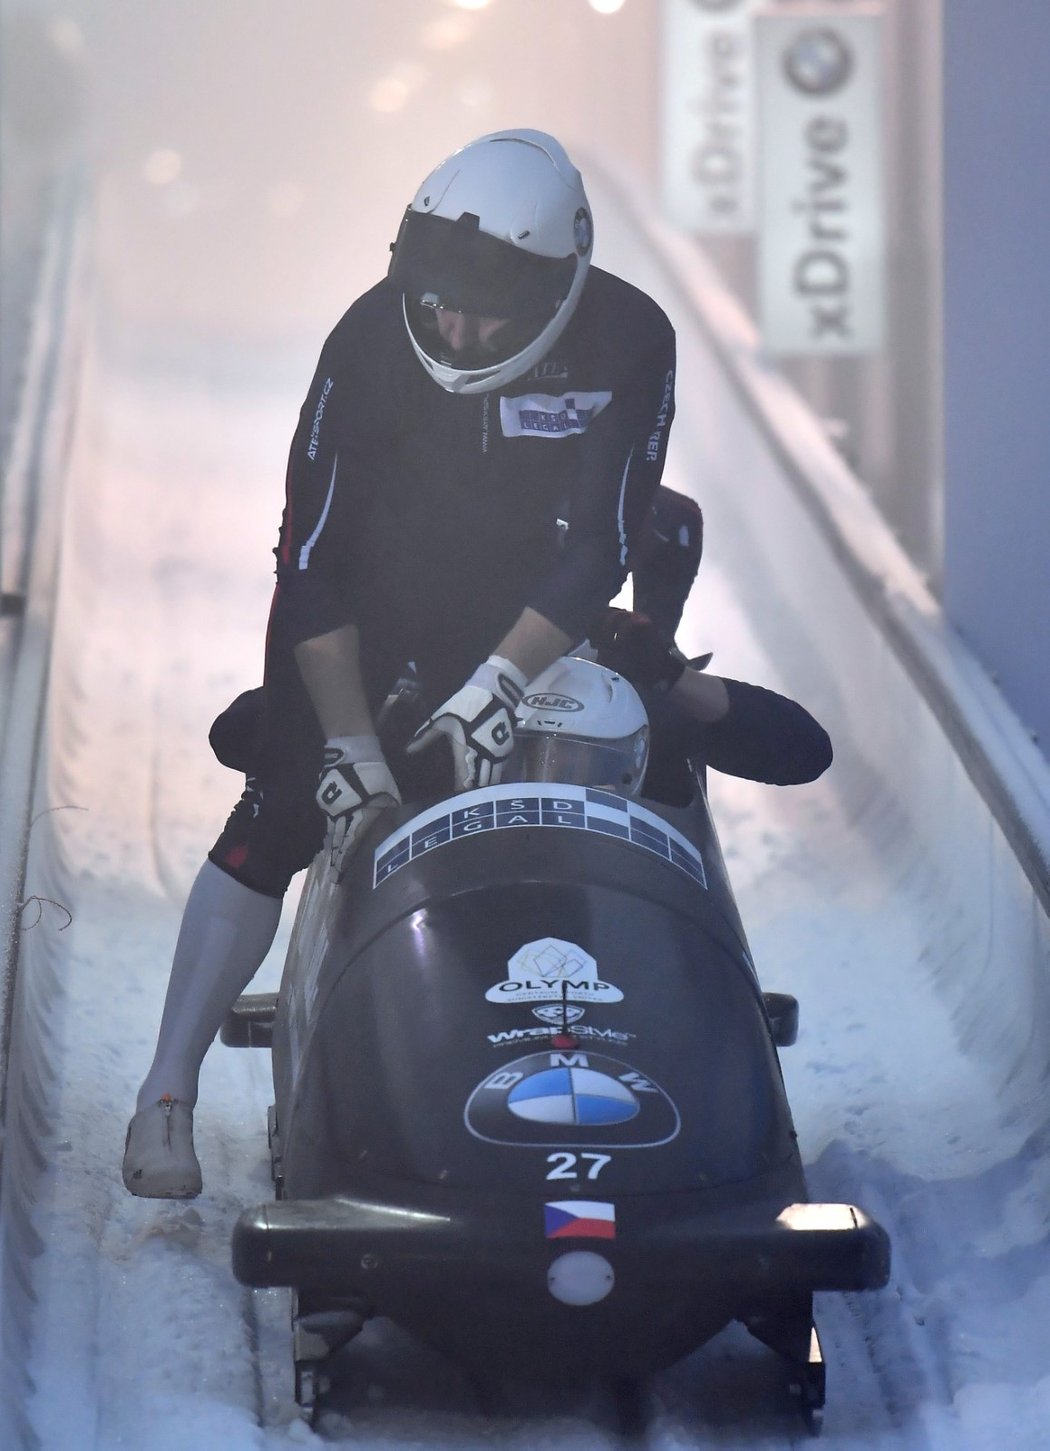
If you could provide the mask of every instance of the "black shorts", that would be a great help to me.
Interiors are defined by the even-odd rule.
[[[241,694],[214,722],[209,737],[218,760],[246,774],[245,788],[208,856],[211,861],[246,886],[270,896],[282,897],[296,872],[308,866],[323,842],[326,821],[314,798],[323,748],[321,731],[294,657],[293,646],[280,639],[279,621],[270,617],[264,686]]]
[[[314,799],[322,763],[324,739],[291,650],[270,640],[265,686],[242,693],[214,722],[208,738],[219,762],[245,774],[245,788],[208,857],[212,862],[245,885],[268,896],[283,897],[294,874],[308,866],[323,843],[327,818]],[[453,785],[451,753],[443,741],[417,756],[406,756],[405,747],[428,713],[448,695],[443,680],[442,693],[428,698],[422,691],[404,695],[385,713],[379,730],[383,751],[405,801],[452,793]],[[404,673],[404,663],[391,660],[388,685],[393,690]],[[378,719],[380,701],[371,702]]]

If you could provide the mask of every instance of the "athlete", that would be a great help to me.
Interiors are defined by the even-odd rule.
[[[693,765],[768,784],[789,785],[815,781],[830,765],[834,754],[828,733],[801,704],[766,688],[709,673],[690,662],[657,624],[641,613],[609,607],[594,620],[588,636],[599,663],[625,676],[641,692],[650,728],[650,747],[642,794],[669,805],[686,805],[693,795]]]
[[[512,714],[528,681],[584,637],[590,620],[620,589],[654,505],[674,410],[674,331],[649,296],[591,264],[594,226],[581,178],[556,139],[536,131],[507,131],[480,138],[449,157],[424,182],[404,214],[386,277],[354,303],[326,341],[292,441],[270,619],[255,770],[192,888],[177,942],[156,1051],[128,1131],[122,1176],[130,1192],[147,1197],[193,1197],[202,1185],[191,1132],[199,1068],[223,1018],[269,951],[289,881],[324,844],[337,871],[375,817],[450,751],[458,790],[496,781],[512,746]],[[376,731],[379,708],[410,665],[430,715],[404,755],[389,763]]]

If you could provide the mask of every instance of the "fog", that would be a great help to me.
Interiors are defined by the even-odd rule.
[[[586,0],[248,0],[119,0],[27,5],[3,4],[9,102],[4,113],[19,167],[82,142],[98,185],[99,257],[107,306],[126,323],[148,325],[160,352],[182,330],[271,341],[324,334],[352,299],[382,273],[401,213],[423,176],[449,151],[487,130],[526,125],[555,132],[571,150],[600,156],[632,186],[644,188],[653,169],[657,56],[651,5],[632,0],[605,14]],[[616,0],[595,0],[608,12]]]

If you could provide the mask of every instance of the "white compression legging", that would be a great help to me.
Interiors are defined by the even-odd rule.
[[[232,1004],[254,976],[272,944],[281,916],[282,900],[251,890],[207,860],[199,872],[187,902],[173,959],[154,1060],[139,1092],[137,1108],[143,1109],[167,1094],[192,1106],[197,1100],[199,1071],[205,1055]]]

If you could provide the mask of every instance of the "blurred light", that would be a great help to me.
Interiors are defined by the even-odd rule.
[[[167,186],[174,182],[181,174],[183,167],[183,157],[175,150],[162,148],[154,151],[146,158],[143,167],[143,175],[146,181],[155,186]]]
[[[201,207],[201,194],[198,188],[184,183],[177,183],[163,193],[164,208],[171,217],[178,219],[190,216]]]
[[[375,110],[384,114],[390,114],[402,109],[414,93],[425,82],[427,74],[422,65],[402,64],[376,82],[369,91],[368,97],[369,105]]]
[[[491,104],[495,96],[495,88],[491,80],[486,78],[472,77],[464,81],[459,88],[458,95],[461,104],[470,109],[478,109]]]
[[[601,14],[614,14],[623,8],[625,0],[588,0],[592,9]]]
[[[303,208],[305,201],[305,192],[299,185],[289,182],[283,182],[271,186],[266,192],[266,208],[271,216],[282,219],[289,218],[299,213]]]
[[[461,14],[448,14],[428,23],[420,34],[424,48],[434,51],[444,51],[452,49],[466,41],[471,35],[472,23],[468,16]]]
[[[405,82],[395,77],[387,77],[377,82],[369,91],[369,103],[374,110],[384,113],[392,113],[400,109],[405,105],[410,93]]]
[[[48,149],[60,146],[69,140],[83,120],[86,98],[87,73],[84,38],[76,22],[59,18],[47,19],[24,9],[8,17],[6,6],[0,5],[3,15],[3,116],[5,137],[8,123],[19,142]],[[6,166],[7,152],[5,141],[4,158]]]
[[[453,0],[453,3],[460,8],[466,10],[480,10],[486,8],[489,4],[491,0]]]
[[[76,21],[67,17],[56,17],[47,22],[47,33],[55,48],[71,59],[81,57],[85,51],[85,42],[83,32]]]

